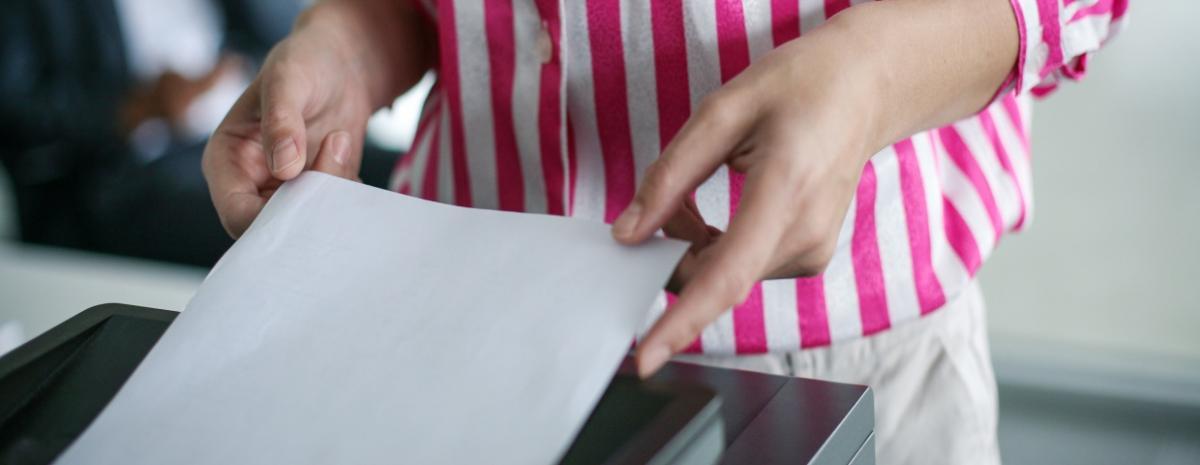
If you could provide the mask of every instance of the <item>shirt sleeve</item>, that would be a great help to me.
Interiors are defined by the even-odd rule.
[[[1020,43],[1017,65],[1005,88],[1019,93],[1031,92],[1036,96],[1043,96],[1053,91],[1063,79],[1078,80],[1085,74],[1089,54],[1099,49],[1123,27],[1129,0],[1010,0],[1018,25]]]

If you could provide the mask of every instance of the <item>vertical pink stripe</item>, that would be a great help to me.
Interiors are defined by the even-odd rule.
[[[454,0],[439,0],[438,6],[439,18],[439,42],[440,64],[439,69],[450,111],[452,177],[454,182],[455,204],[462,206],[471,206],[473,202],[470,184],[470,176],[468,167],[463,123],[461,89],[458,60],[458,48],[456,28],[456,19]]]
[[[729,81],[749,65],[750,59],[748,40],[745,25],[743,9],[741,0],[714,0],[716,12],[716,24],[721,77],[722,83]]]
[[[851,245],[851,252],[863,331],[864,335],[874,334],[890,327],[885,285],[878,244],[875,217],[876,185],[877,181],[873,163],[868,161],[864,168],[857,190],[856,201],[856,213]]]
[[[831,338],[824,292],[824,282],[821,276],[805,278],[799,278],[795,279],[799,330],[801,339],[801,348],[807,348],[825,346],[831,342]]]
[[[722,83],[729,81],[750,64],[749,49],[741,0],[715,0],[716,23]],[[755,283],[747,299],[733,309],[733,317],[736,351],[740,354],[765,352],[767,346],[762,297],[761,283]],[[735,218],[744,181],[744,175],[729,170],[729,186],[730,218]]]
[[[945,232],[948,242],[959,257],[967,271],[969,276],[973,276],[980,266],[982,262],[981,254],[976,241],[964,219],[947,197],[943,197],[943,203],[945,223]]]
[[[1023,145],[1023,149],[1027,156],[1030,153],[1031,145],[1029,136],[1023,120],[1021,110],[1016,95],[1010,95],[1002,100],[1002,105],[1009,120],[1011,125],[1015,130]]]
[[[905,139],[894,146],[899,164],[901,193],[905,215],[913,269],[914,283],[921,313],[924,314],[941,307],[945,302],[944,291],[933,269],[930,236],[930,225],[922,176],[914,146],[911,139]]]
[[[777,47],[786,43],[800,36],[800,21],[799,0],[771,0],[772,33],[774,44]]]
[[[546,197],[547,213],[554,215],[561,215],[565,214],[564,173],[562,148],[563,126],[562,103],[561,52],[560,48],[561,24],[557,1],[549,0],[537,0],[537,6],[553,45],[550,61],[542,65],[540,74],[538,120],[542,168]]]
[[[411,194],[411,181],[413,174],[408,172],[417,156],[420,145],[433,126],[437,126],[438,122],[434,116],[440,114],[442,99],[436,97],[440,87],[436,85],[431,88],[430,95],[427,99],[425,111],[418,122],[416,131],[407,153],[398,159],[393,169],[393,175],[400,174],[404,175],[396,189],[398,193],[407,195]]]
[[[1012,165],[1011,160],[996,128],[990,109],[986,109],[979,113],[979,119],[985,134],[990,142],[996,154],[998,161],[1003,169],[1012,181],[1017,195],[1020,206],[1019,215],[1013,227],[1015,229],[1020,229],[1024,223],[1026,215],[1025,196],[1018,178]]]
[[[850,0],[824,0],[824,9],[826,18],[831,18],[838,13],[850,7]]]
[[[1048,48],[1048,57],[1039,73],[1039,78],[1044,78],[1052,71],[1060,67],[1063,63],[1063,56],[1061,44],[1061,28],[1059,14],[1060,14],[1058,0],[1038,0],[1038,10],[1040,22],[1042,26],[1042,41]]]
[[[687,41],[684,24],[682,0],[658,0],[651,2],[652,27],[655,55],[655,67],[657,100],[659,119],[660,145],[664,149],[690,115],[690,97],[686,47]]]
[[[636,178],[629,121],[626,76],[622,38],[620,0],[587,0],[588,28],[590,39],[597,127],[603,156],[606,188],[605,221],[610,223],[627,207],[634,195]]]
[[[946,126],[938,130],[938,134],[949,157],[964,174],[976,190],[991,221],[996,239],[999,239],[1003,231],[1003,224],[995,197],[976,159],[961,136],[953,126]]]
[[[756,283],[747,297],[743,302],[732,309],[733,317],[736,347],[736,354],[750,354],[763,353],[767,351],[765,324],[763,312],[763,300],[761,283]]]
[[[441,106],[434,110],[433,121],[434,127],[430,136],[431,138],[426,161],[424,177],[422,184],[422,192],[421,197],[430,200],[437,200],[438,194],[438,172],[441,154],[439,153],[441,136],[440,132],[441,128]]]
[[[498,201],[499,209],[507,211],[524,211],[524,181],[512,118],[512,98],[514,89],[515,63],[515,28],[511,1],[484,1],[485,29],[487,40],[487,54],[490,71],[490,84],[493,122]]]

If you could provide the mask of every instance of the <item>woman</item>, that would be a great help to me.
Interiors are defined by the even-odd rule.
[[[1030,207],[1028,141],[1029,95],[1050,91],[1060,78],[1081,76],[1088,53],[1099,48],[1126,12],[1123,0],[895,0],[854,4],[845,0],[753,1],[521,0],[488,2],[348,0],[318,4],[299,21],[209,143],[204,164],[216,207],[231,235],[243,232],[278,184],[310,168],[354,179],[367,117],[435,68],[439,81],[428,99],[411,153],[398,165],[393,185],[400,192],[467,206],[568,215],[612,222],[615,239],[635,244],[660,230],[694,244],[671,280],[679,296],[666,295],[636,352],[639,372],[648,376],[675,354],[693,352],[703,362],[872,385],[876,392],[878,455],[890,463],[997,463],[995,394],[975,273],[1003,232],[1023,226]]]

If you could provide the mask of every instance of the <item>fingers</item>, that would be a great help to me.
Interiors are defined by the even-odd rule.
[[[692,248],[697,249],[705,247],[709,244],[710,234],[709,228],[690,197],[685,197],[682,208],[678,208],[663,226],[663,231],[667,237],[684,240],[692,244]]]
[[[304,80],[294,73],[286,73],[284,66],[277,66],[272,74],[261,79],[261,105],[262,145],[271,175],[280,180],[288,180],[298,175],[306,165],[306,129],[303,115],[305,102],[309,96],[309,90]]]
[[[257,179],[244,167],[227,159],[213,163],[211,167],[206,168],[206,178],[208,179],[213,201],[225,229],[234,238],[240,237],[250,225],[262,209],[280,181]],[[352,140],[349,133],[345,131],[335,131],[326,136],[322,143],[314,165],[315,169],[350,180],[358,180],[358,169],[351,159]],[[215,150],[230,150],[223,147],[219,139],[215,139],[206,149]]]
[[[637,363],[639,375],[646,377],[657,371],[672,355],[681,351],[697,337],[703,329],[723,312],[744,300],[754,285],[772,264],[772,258],[791,218],[781,217],[781,212],[787,211],[786,176],[764,166],[748,174],[738,211],[726,233],[701,256],[693,274],[671,310],[665,313],[646,335],[637,351]]]
[[[205,149],[203,169],[213,203],[223,226],[231,237],[238,238],[247,228],[265,204],[265,198],[260,192],[260,180],[256,180],[252,172],[245,169],[235,161],[233,151],[238,149],[228,136],[218,133],[211,139]]]
[[[339,130],[328,133],[322,142],[312,168],[316,170],[347,179],[354,180],[358,178],[358,166],[352,158],[352,139],[349,131]]]
[[[223,202],[226,214],[221,216],[221,222],[227,233],[235,239],[239,238],[247,229],[265,206],[267,198],[256,193],[233,191],[226,191]]]
[[[669,291],[678,292],[694,273],[697,257],[706,248],[720,235],[720,231],[711,226],[707,225],[691,197],[687,195],[682,207],[677,210],[662,228],[666,236],[687,241],[691,244],[688,250],[677,265],[666,286]]]
[[[729,97],[719,92],[706,99],[697,112],[683,127],[657,160],[649,167],[632,203],[613,223],[613,236],[622,243],[637,243],[645,240],[666,223],[685,196],[708,177],[730,156],[732,151],[741,141],[752,121],[742,114],[747,111],[728,101]]]

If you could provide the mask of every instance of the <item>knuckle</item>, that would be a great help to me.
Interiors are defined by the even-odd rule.
[[[835,251],[835,247],[833,243],[828,241],[820,243],[817,247],[809,249],[796,264],[796,271],[797,275],[804,277],[816,276],[824,273],[832,259]]]
[[[814,277],[823,274],[827,268],[828,262],[819,262],[807,258],[797,263],[794,269],[794,274],[798,277]]]
[[[815,263],[819,267],[822,272],[828,266],[836,252],[836,247],[834,241],[825,241],[813,252]]]
[[[282,58],[262,71],[261,81],[265,96],[268,100],[291,99],[297,97],[296,93],[302,89],[311,88],[311,82],[307,80],[308,72],[305,67],[287,58]]]
[[[802,221],[796,224],[787,246],[788,256],[795,257],[791,262],[791,271],[798,276],[814,276],[823,273],[836,251],[837,246],[836,241],[837,233],[835,229],[825,227],[818,221]]]
[[[675,164],[668,158],[660,158],[649,167],[646,179],[646,191],[647,200],[652,201],[657,201],[674,190],[677,186],[678,182],[678,176],[675,172],[674,168]]]
[[[830,249],[835,239],[826,236],[824,229],[813,223],[808,229],[801,238],[800,245],[803,255],[811,255],[823,253],[826,249]]]
[[[722,307],[730,307],[738,304],[745,298],[753,284],[753,280],[747,277],[744,272],[729,270],[712,275],[706,284],[707,286],[711,286],[713,290],[718,295],[719,303]]]
[[[706,96],[701,102],[697,109],[697,116],[704,126],[720,128],[725,128],[734,125],[740,114],[739,106],[736,101],[736,97],[731,94],[726,92],[716,91]]]
[[[796,255],[807,255],[816,249],[820,248],[824,240],[821,227],[814,221],[800,221],[795,226],[790,241],[790,247]]]
[[[265,110],[262,116],[262,124],[265,130],[268,131],[270,136],[282,136],[287,134],[281,134],[287,131],[293,117],[292,113],[287,108],[277,105],[270,105]]]
[[[280,53],[272,58],[267,67],[263,72],[265,80],[269,83],[277,84],[301,75],[299,66],[285,49],[275,49]]]

